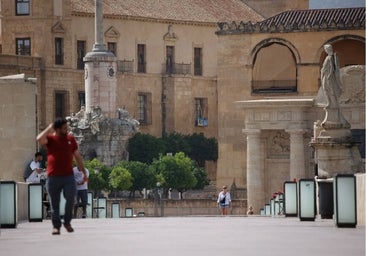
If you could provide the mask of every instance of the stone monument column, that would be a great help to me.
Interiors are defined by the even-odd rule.
[[[293,180],[295,178],[298,180],[302,178],[305,178],[305,157],[304,142],[304,138],[303,136],[306,131],[302,129],[293,130],[289,129],[291,130],[286,130],[290,135],[290,180]]]
[[[117,67],[116,58],[112,52],[107,51],[106,47],[103,42],[103,7],[102,0],[95,0],[95,43],[93,46],[92,52],[88,52],[84,58],[85,66],[85,90],[86,104],[85,109],[86,113],[91,113],[95,107],[100,107],[102,112],[105,116],[111,118],[116,116],[116,87],[117,83],[116,74]]]
[[[243,131],[247,136],[247,202],[248,206],[253,206],[255,213],[259,213],[260,208],[262,208],[265,202],[264,187],[264,162],[263,155],[264,153],[261,145],[260,136],[260,129],[243,129]]]

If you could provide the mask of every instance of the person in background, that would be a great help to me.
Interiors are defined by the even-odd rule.
[[[250,205],[247,212],[247,215],[253,215],[254,213],[253,207]]]
[[[63,118],[58,118],[37,136],[37,140],[41,146],[47,146],[47,160],[48,164],[47,169],[47,179],[46,184],[51,206],[51,217],[53,228],[52,235],[60,235],[60,229],[62,224],[60,216],[60,200],[61,192],[62,190],[66,201],[65,208],[64,221],[63,225],[68,232],[75,232],[71,225],[76,189],[76,185],[73,172],[73,160],[75,159],[79,170],[84,174],[84,180],[87,181],[87,178],[82,157],[78,149],[78,146],[73,135],[69,133],[68,128],[67,120]]]
[[[76,165],[73,169],[75,181],[76,181],[76,187],[77,191],[76,200],[74,208],[74,218],[78,217],[77,216],[77,210],[80,205],[82,208],[82,218],[86,218],[86,209],[88,202],[87,203],[88,195],[88,183],[84,178],[84,174],[88,179],[89,177],[89,172],[87,168],[85,168],[85,174],[79,170],[77,166]]]
[[[37,183],[41,182],[41,179],[44,179],[44,173],[45,169],[41,168],[41,162],[43,159],[43,157],[41,153],[40,152],[36,152],[34,158],[29,165],[24,174],[24,178],[26,182]]]
[[[231,197],[229,192],[227,190],[227,186],[223,186],[222,191],[219,193],[217,201],[219,207],[221,211],[221,215],[227,215],[228,213],[228,209],[230,205],[231,201]]]

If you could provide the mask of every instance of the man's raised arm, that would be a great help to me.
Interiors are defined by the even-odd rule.
[[[38,134],[37,139],[37,140],[42,147],[44,145],[47,144],[48,140],[47,139],[47,135],[53,132],[54,131],[53,128],[53,124],[50,124],[47,128],[40,133]]]

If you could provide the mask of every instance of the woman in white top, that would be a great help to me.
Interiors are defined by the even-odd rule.
[[[227,186],[223,186],[223,188],[221,192],[219,193],[217,201],[219,207],[222,215],[227,215],[228,213],[228,209],[230,205],[231,201],[231,197],[229,192],[227,190]]]

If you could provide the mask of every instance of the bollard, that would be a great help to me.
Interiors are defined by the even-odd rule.
[[[17,204],[16,183],[13,181],[1,181],[0,184],[0,224],[1,228],[16,228],[17,224]]]
[[[299,216],[301,221],[313,221],[315,220],[316,212],[316,204],[315,181],[312,179],[301,179],[299,182]]]
[[[336,175],[334,181],[335,214],[336,223],[337,227],[351,227],[355,228],[357,224],[357,209],[356,186],[356,177],[352,174],[343,174],[341,175]]]
[[[40,183],[30,183],[32,184],[28,184],[28,218],[29,222],[42,222],[43,218],[43,185]]]
[[[297,186],[297,182],[291,181],[286,181],[284,184],[284,200],[283,204],[285,216],[288,217],[297,217],[298,215],[298,205]]]

